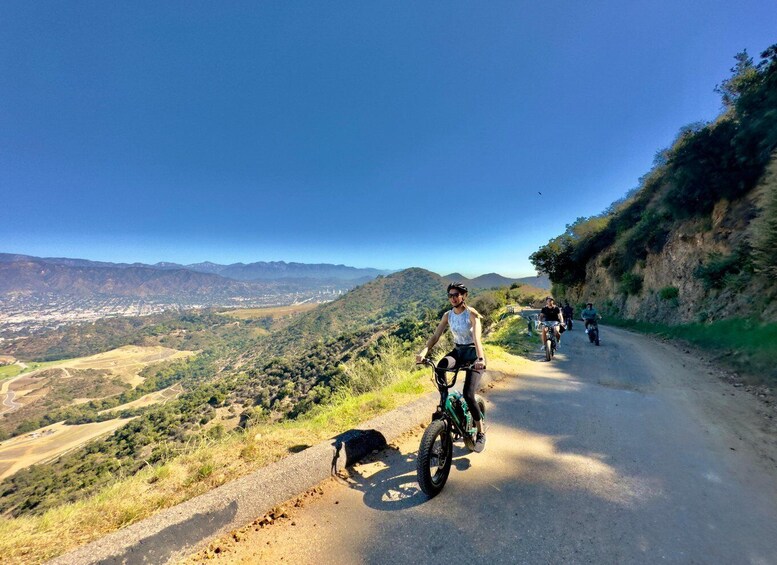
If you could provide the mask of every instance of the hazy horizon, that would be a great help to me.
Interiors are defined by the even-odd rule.
[[[442,276],[458,273],[469,279],[475,278],[484,275],[495,273],[508,278],[521,278],[541,276],[533,270],[530,274],[516,275],[493,271],[474,272],[465,272],[455,269],[439,271],[419,265],[409,265],[398,268],[387,268],[371,265],[353,265],[340,262],[314,261],[310,262],[292,261],[281,259],[260,259],[248,261],[238,261],[230,263],[225,263],[209,260],[186,262],[165,259],[151,262],[147,261],[123,260],[118,260],[78,256],[40,255],[10,251],[0,249],[0,253],[38,257],[44,259],[70,259],[121,264],[136,264],[153,266],[157,264],[174,263],[184,266],[206,262],[223,265],[240,264],[248,264],[262,262],[275,262],[317,264],[327,264],[364,269],[368,268],[396,272],[411,268],[421,268]]]

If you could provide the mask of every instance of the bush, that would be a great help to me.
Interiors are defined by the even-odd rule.
[[[775,154],[765,176],[758,189],[758,215],[752,223],[751,232],[751,241],[754,252],[755,266],[762,272],[772,277],[777,276],[777,152]]]
[[[713,253],[709,254],[706,262],[694,271],[694,276],[701,280],[706,290],[721,289],[725,287],[735,287],[740,286],[740,275],[748,277],[753,268],[748,247],[743,247],[726,256],[719,253]]]
[[[676,299],[679,295],[679,288],[672,286],[668,286],[663,288],[659,292],[659,297],[663,300],[669,300]]]
[[[643,282],[643,278],[641,275],[633,273],[625,273],[621,278],[621,283],[620,287],[622,292],[627,295],[638,295],[641,291]]]

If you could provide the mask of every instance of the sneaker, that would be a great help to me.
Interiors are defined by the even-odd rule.
[[[482,452],[485,448],[486,438],[484,433],[478,431],[476,438],[475,446],[474,447],[474,451],[478,453]]]

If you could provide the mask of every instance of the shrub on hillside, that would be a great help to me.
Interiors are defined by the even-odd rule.
[[[694,270],[694,276],[701,280],[706,289],[721,289],[725,287],[740,286],[736,283],[742,276],[746,276],[752,271],[752,261],[747,246],[736,250],[732,253],[725,256],[719,253],[713,253],[709,254],[706,262]]]
[[[621,278],[620,288],[623,293],[627,295],[637,295],[641,292],[643,283],[643,278],[641,275],[634,273],[625,273]]]
[[[659,292],[659,297],[663,300],[669,300],[676,299],[679,295],[679,288],[672,286],[668,286],[663,288]]]
[[[775,153],[765,176],[758,189],[758,215],[752,223],[751,232],[751,241],[756,269],[770,276],[777,276],[777,153]]]

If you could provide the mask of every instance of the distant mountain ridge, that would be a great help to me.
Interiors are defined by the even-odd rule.
[[[194,271],[218,274],[225,277],[237,280],[252,280],[298,278],[319,278],[345,280],[372,279],[380,275],[387,275],[392,271],[369,268],[359,268],[338,264],[309,264],[293,262],[275,261],[267,262],[261,261],[247,264],[239,263],[224,265],[208,262],[186,265],[182,267]]]
[[[274,278],[234,279],[215,273],[203,272],[173,263],[162,263],[157,265],[113,263],[64,258],[42,258],[24,255],[1,253],[0,258],[0,296],[9,294],[67,296],[84,298],[103,297],[128,297],[140,299],[209,305],[227,305],[236,300],[265,298],[283,294],[290,295],[285,298],[286,303],[295,300],[294,293],[306,292],[308,299],[314,293],[323,290],[342,292],[375,278],[369,274],[378,269],[363,269],[334,265],[316,265],[306,271],[307,276],[295,276],[305,271],[296,264],[285,272],[286,276]],[[275,264],[278,270],[290,264]]]
[[[371,268],[359,268],[338,264],[310,264],[294,262],[275,261],[267,262],[263,261],[246,264],[238,263],[223,265],[207,261],[199,263],[185,265],[171,262],[160,262],[155,264],[133,263],[116,263],[67,258],[46,258],[16,254],[0,253],[0,263],[27,261],[34,261],[71,267],[128,268],[146,268],[158,270],[177,270],[182,269],[196,272],[219,275],[230,279],[246,281],[255,280],[299,279],[309,278],[339,280],[370,280],[376,276],[389,274],[393,271]]]
[[[452,273],[441,278],[448,282],[461,282],[469,287],[486,289],[496,287],[509,286],[515,283],[528,285],[543,289],[550,289],[551,284],[547,275],[543,275],[530,277],[512,278],[505,277],[496,273],[489,273],[470,279],[465,277],[459,273]]]

